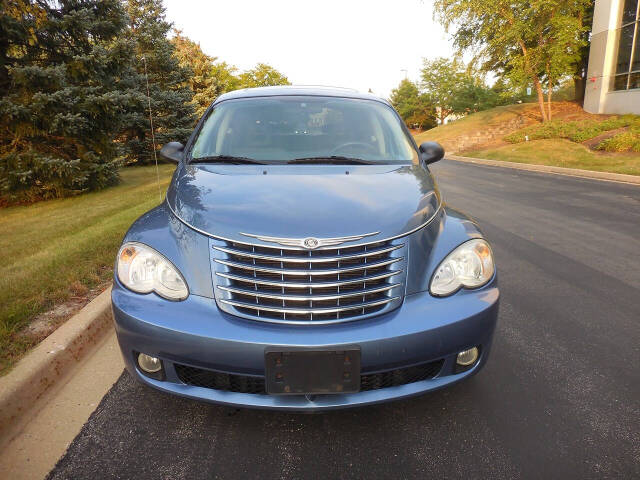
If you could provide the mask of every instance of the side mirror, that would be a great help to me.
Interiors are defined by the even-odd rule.
[[[430,164],[436,162],[440,160],[444,157],[445,152],[443,147],[439,143],[430,141],[422,143],[419,148],[420,155],[420,159],[425,165]]]
[[[178,163],[182,160],[184,151],[184,145],[179,142],[169,142],[162,147],[159,152],[159,155],[166,160]]]

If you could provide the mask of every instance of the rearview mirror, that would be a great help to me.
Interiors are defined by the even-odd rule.
[[[437,142],[429,141],[421,144],[419,148],[420,155],[420,159],[425,165],[430,164],[436,162],[440,160],[444,157],[445,152],[443,147]]]
[[[178,163],[182,160],[184,151],[184,145],[179,142],[169,142],[162,147],[159,152],[159,155],[166,160]]]

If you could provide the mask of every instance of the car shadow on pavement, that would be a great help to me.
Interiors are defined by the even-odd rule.
[[[221,477],[266,478],[394,476],[410,476],[423,472],[448,471],[466,455],[478,456],[473,463],[488,475],[516,473],[498,460],[493,444],[477,442],[471,452],[464,448],[466,442],[487,435],[481,421],[473,425],[459,423],[457,413],[470,408],[477,389],[477,383],[473,378],[449,389],[393,403],[313,414],[304,414],[231,408],[184,399],[153,390],[137,382],[125,371],[98,407],[51,474],[50,479],[97,477],[132,478],[208,478]]]

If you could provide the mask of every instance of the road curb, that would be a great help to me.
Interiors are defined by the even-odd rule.
[[[531,171],[594,179],[619,182],[640,185],[640,176],[614,173],[585,170],[552,166],[501,161],[467,157],[456,155],[446,155],[446,159],[468,163]]]
[[[42,397],[50,391],[73,367],[79,363],[112,328],[111,297],[111,288],[108,288],[44,340],[16,365],[14,369],[0,379],[0,444],[10,437],[26,415]]]

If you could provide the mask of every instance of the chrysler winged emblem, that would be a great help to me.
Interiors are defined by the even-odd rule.
[[[304,238],[289,238],[265,236],[240,232],[241,235],[258,239],[263,241],[291,247],[301,247],[310,250],[316,249],[322,247],[334,246],[353,241],[359,240],[366,237],[376,235],[381,232],[375,232],[359,235],[347,236],[343,237],[325,238],[306,237]]]
[[[306,248],[310,249],[314,249],[318,247],[319,243],[318,239],[311,237],[303,239],[303,246]]]

